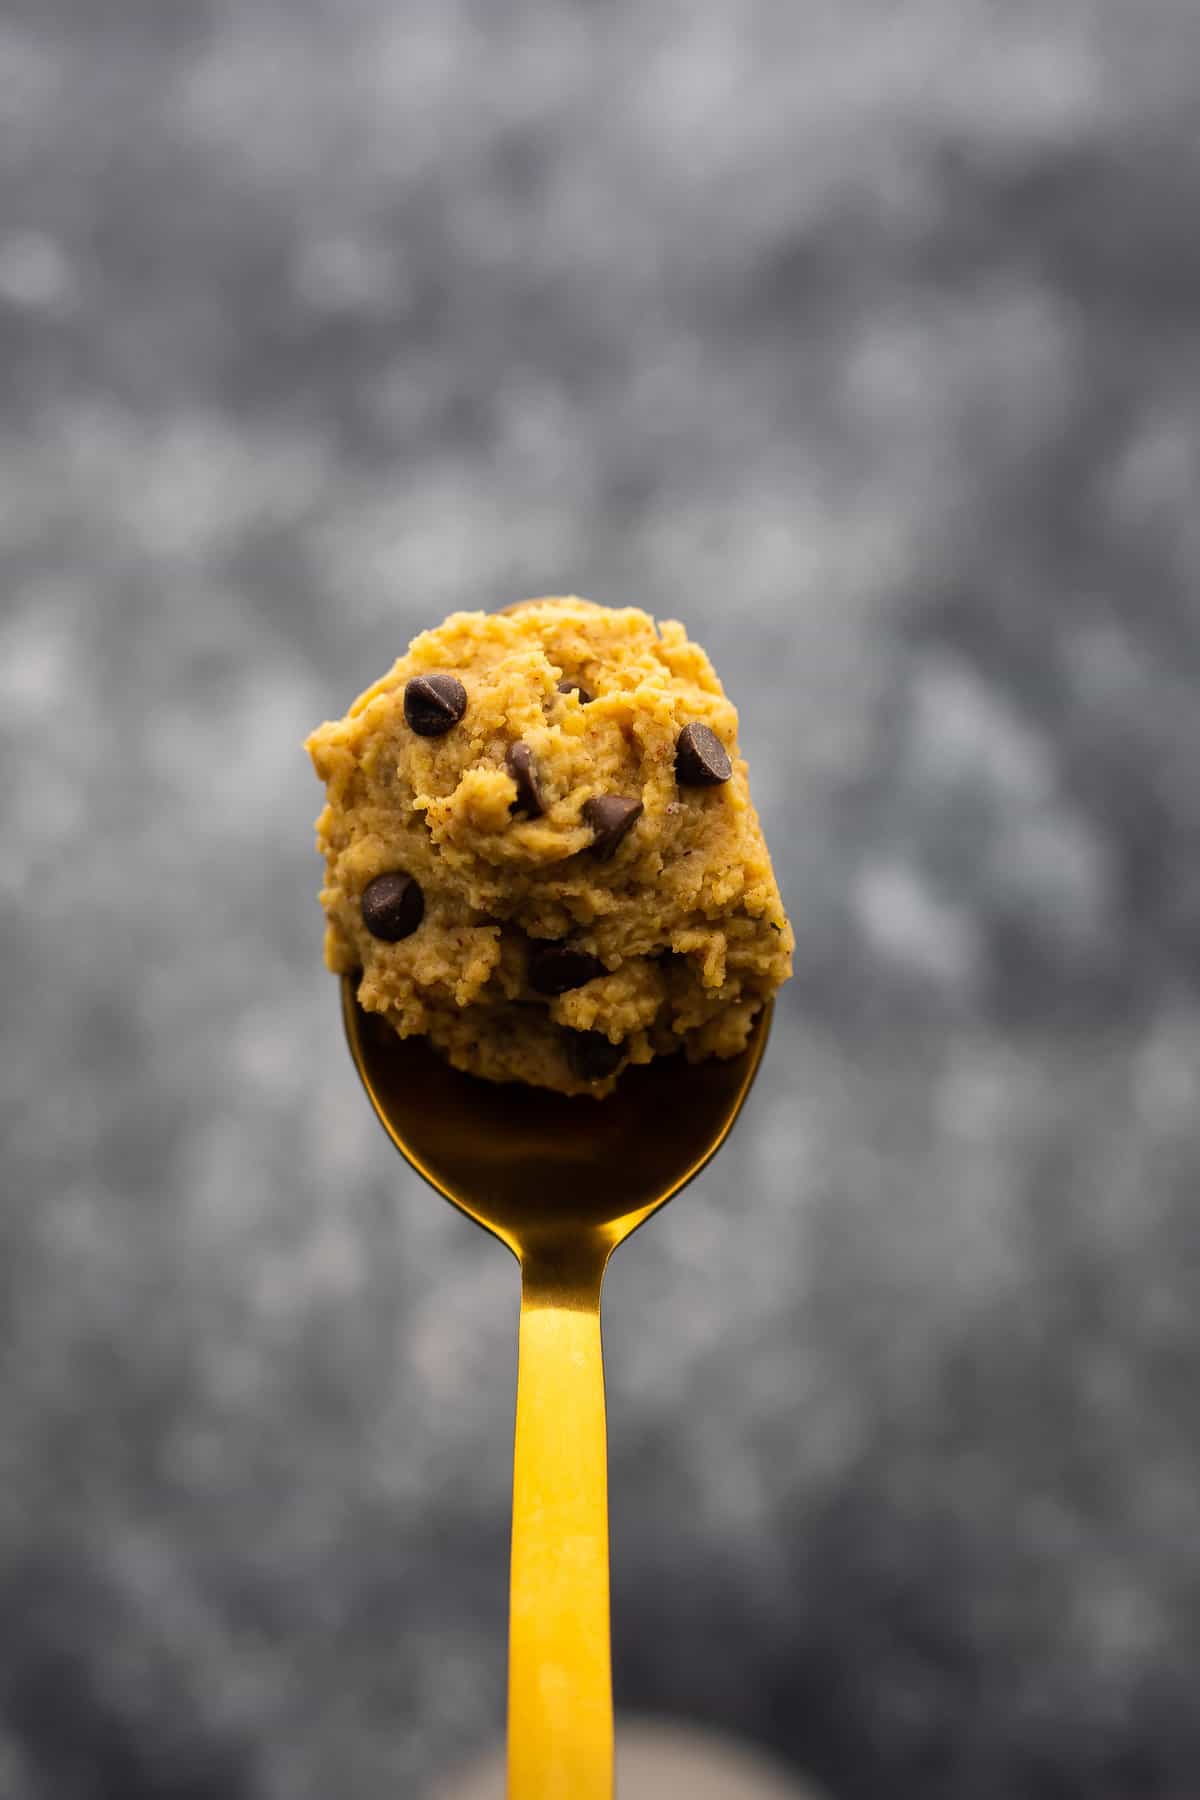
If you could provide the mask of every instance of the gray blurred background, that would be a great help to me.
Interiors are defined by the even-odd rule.
[[[748,1116],[720,1161],[613,1265],[607,1302],[617,1693],[623,1708],[725,1726],[820,1778],[836,1800],[1193,1800],[1200,1791],[1200,1339],[1200,599],[1200,10],[1192,0],[678,0],[4,0],[0,7],[0,688],[6,1191],[0,1222],[0,1798],[12,1800],[350,1800],[414,1795],[501,1730],[517,1281],[509,1259],[406,1173],[357,1091],[320,954],[315,782],[299,744],[444,612],[564,589],[685,619],[727,678],[800,950]]]

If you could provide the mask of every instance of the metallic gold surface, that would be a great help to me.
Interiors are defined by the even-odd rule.
[[[613,1737],[609,1634],[606,1438],[600,1324],[603,1273],[613,1249],[700,1171],[728,1136],[757,1072],[769,1033],[770,1007],[760,1016],[747,1050],[737,1059],[689,1065],[679,1056],[625,1071],[614,1095],[600,1102],[523,1086],[489,1084],[451,1069],[419,1038],[401,1041],[383,1020],[358,1008],[353,977],[342,980],[343,1015],[350,1051],[377,1114],[401,1154],[443,1195],[508,1246],[522,1267],[522,1288],[514,1475],[509,1656],[509,1797],[519,1800],[612,1800]]]

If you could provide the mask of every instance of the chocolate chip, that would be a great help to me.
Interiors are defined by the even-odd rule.
[[[591,703],[593,696],[576,680],[565,678],[557,684],[559,692],[565,695],[572,693],[577,694],[581,706],[585,706]]]
[[[506,770],[516,784],[517,795],[511,810],[533,817],[541,816],[545,809],[534,762],[529,746],[521,740],[509,746],[506,758]]]
[[[529,982],[535,992],[549,996],[557,996],[583,985],[607,972],[604,964],[594,955],[565,943],[544,943],[531,948],[529,963]]]
[[[368,931],[379,940],[396,942],[408,937],[417,929],[423,917],[425,905],[422,889],[417,881],[404,871],[394,871],[377,876],[362,893],[361,914]]]
[[[595,1031],[568,1031],[565,1035],[565,1048],[568,1065],[578,1079],[589,1082],[602,1080],[614,1073],[624,1060],[626,1052],[624,1044],[613,1044],[604,1033]]]
[[[642,801],[614,795],[604,795],[587,800],[582,809],[583,818],[592,828],[595,834],[592,849],[600,860],[606,861],[612,858],[626,834],[644,811]]]
[[[437,737],[445,734],[463,718],[467,705],[467,695],[463,684],[453,675],[436,674],[428,676],[415,676],[406,683],[404,698],[405,718],[414,732],[423,737]]]
[[[728,752],[711,728],[701,723],[689,723],[679,734],[676,745],[676,778],[681,786],[713,786],[722,784],[731,778],[732,766]]]

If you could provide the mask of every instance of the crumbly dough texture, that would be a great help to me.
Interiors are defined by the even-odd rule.
[[[478,1076],[603,1097],[621,1076],[586,1082],[573,1073],[566,1054],[568,1031],[594,1031],[624,1046],[627,1067],[682,1048],[691,1060],[743,1050],[755,1015],[790,973],[793,941],[737,748],[737,715],[705,653],[676,621],[655,622],[638,608],[608,609],[574,597],[529,601],[499,613],[459,612],[418,637],[389,673],[357,699],[344,719],[322,725],[306,743],[328,799],[316,827],[325,862],[326,962],[337,973],[360,971],[359,1002],[386,1017],[402,1037],[423,1033],[456,1066]],[[424,918],[413,934],[394,944],[373,938],[361,919],[362,892],[375,877],[398,869],[417,879],[425,896]],[[453,673],[467,688],[467,713],[445,736],[418,737],[404,719],[404,689],[411,676]],[[527,976],[531,941],[564,939],[599,958],[608,972],[555,998],[534,993]],[[676,741],[683,726],[698,721],[710,726],[731,754],[733,777],[717,787],[681,787],[676,780]],[[609,861],[598,856],[581,810],[589,799],[609,794],[641,800],[644,810]],[[518,792],[504,760],[517,739],[531,747],[546,811],[538,818],[512,811]],[[588,705],[558,689],[562,680],[577,681],[593,697]]]

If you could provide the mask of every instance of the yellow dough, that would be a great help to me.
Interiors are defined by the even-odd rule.
[[[734,1055],[744,1047],[755,1014],[791,972],[792,938],[736,745],[737,715],[706,655],[678,623],[572,598],[529,601],[500,613],[460,612],[418,637],[393,669],[355,702],[345,719],[320,726],[306,743],[328,799],[316,827],[325,862],[326,962],[333,972],[361,971],[360,1004],[385,1015],[401,1036],[424,1034],[455,1065],[476,1075],[603,1097],[625,1067],[683,1048],[690,1059]],[[413,678],[455,676],[465,691],[465,712],[439,736],[420,736],[406,718],[406,688]],[[393,942],[377,937],[364,921],[364,892],[378,877],[407,874],[408,934]],[[733,773],[715,785],[689,785],[695,768],[676,758],[680,733],[688,726],[708,726],[729,752]],[[615,848],[584,814],[588,801],[616,797],[642,805]],[[513,744],[523,744],[544,811],[532,817],[507,761]],[[563,992],[550,992],[566,970],[600,972]],[[547,950],[551,939],[598,961],[591,965]],[[576,682],[590,699],[559,688]]]

